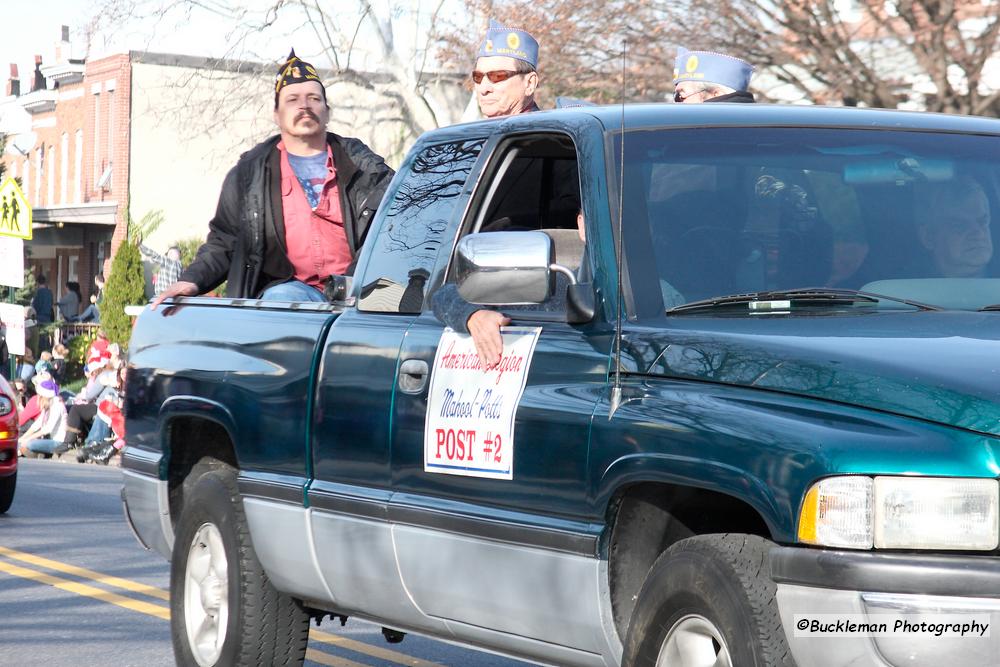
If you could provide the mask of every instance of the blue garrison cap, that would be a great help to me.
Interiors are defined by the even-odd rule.
[[[729,87],[737,91],[747,91],[750,79],[754,69],[752,65],[738,58],[715,52],[699,51],[691,51],[679,46],[675,62],[674,75],[674,83],[689,81],[712,83]]]
[[[506,56],[526,62],[537,69],[539,44],[528,32],[518,29],[506,27],[491,18],[487,32],[476,57]]]

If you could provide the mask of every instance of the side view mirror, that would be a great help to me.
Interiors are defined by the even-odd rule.
[[[555,257],[552,240],[546,234],[536,231],[508,232],[473,233],[461,239],[457,247],[455,274],[459,293],[467,302],[484,305],[522,305],[543,303],[554,293],[555,285],[553,268]]]

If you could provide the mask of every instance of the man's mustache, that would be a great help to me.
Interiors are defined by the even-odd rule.
[[[316,114],[309,110],[303,110],[298,113],[295,118],[296,122],[306,117],[310,118],[318,123],[319,119]]]

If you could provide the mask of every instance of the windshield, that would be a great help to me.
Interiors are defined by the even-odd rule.
[[[992,217],[1000,211],[1000,138],[943,133],[801,128],[688,128],[633,131],[625,135],[625,221],[646,221],[666,309],[709,298],[746,293],[825,287],[861,290],[946,308],[977,309],[1000,302],[1000,262]],[[878,307],[907,307],[903,302],[878,301]]]

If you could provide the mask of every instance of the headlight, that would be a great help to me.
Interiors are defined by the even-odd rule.
[[[876,477],[874,481],[875,500],[874,547],[879,548],[992,550],[998,547],[998,484],[996,480],[980,479]]]
[[[10,414],[14,409],[14,405],[12,401],[8,398],[4,396],[0,395],[0,416],[4,416]]]
[[[1000,537],[998,523],[1000,488],[996,480],[959,478],[879,477],[831,477],[816,483],[807,494],[800,513],[798,534],[800,542],[835,547],[858,548],[965,550],[992,550],[997,548]]]

